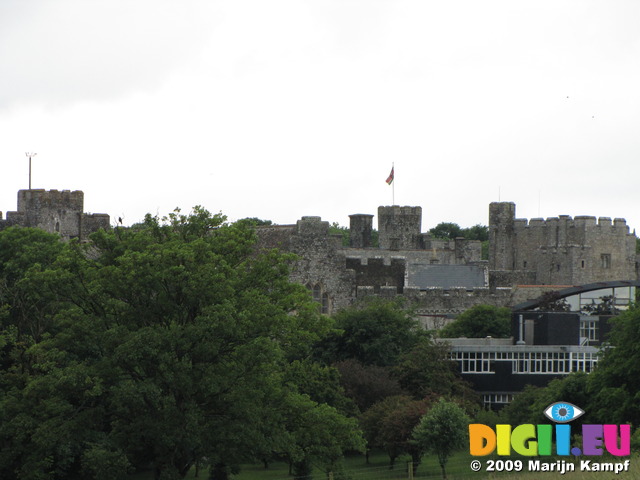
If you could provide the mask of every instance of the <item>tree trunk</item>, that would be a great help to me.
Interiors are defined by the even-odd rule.
[[[223,463],[216,463],[211,469],[209,480],[230,480],[229,468]]]
[[[311,477],[312,471],[312,467],[310,459],[305,458],[300,461],[294,462],[293,469],[294,480],[311,480],[312,476]]]

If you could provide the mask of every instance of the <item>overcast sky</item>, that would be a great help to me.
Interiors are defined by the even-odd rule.
[[[163,216],[177,207],[187,211],[196,204],[232,218],[257,217],[287,224],[309,214],[347,226],[350,213],[377,213],[377,206],[392,204],[392,188],[384,182],[395,162],[395,204],[423,207],[423,232],[445,220],[467,226],[487,223],[490,201],[514,201],[520,218],[588,215],[626,218],[632,230],[640,226],[640,1],[564,1],[242,0],[0,0],[0,211],[16,210],[16,191],[28,187],[28,152],[38,152],[33,159],[32,188],[84,190],[86,211],[123,217],[125,225],[141,220],[146,212]]]

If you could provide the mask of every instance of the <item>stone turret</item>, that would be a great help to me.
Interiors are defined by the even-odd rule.
[[[511,202],[493,202],[490,204],[489,219],[489,268],[492,270],[514,270],[514,265],[515,216],[515,203]]]
[[[381,249],[400,250],[421,248],[421,231],[422,207],[402,206],[379,206],[378,211],[379,245]]]
[[[372,229],[373,215],[367,214],[355,214],[349,215],[350,221],[350,247],[357,248],[367,248],[372,246]]]
[[[101,228],[110,228],[110,217],[105,214],[87,214],[83,213],[84,205],[84,195],[82,191],[31,189],[18,191],[17,211],[7,213],[3,226],[19,225],[25,227],[39,228],[52,233],[59,233],[63,239],[77,238],[84,240],[91,233]]]

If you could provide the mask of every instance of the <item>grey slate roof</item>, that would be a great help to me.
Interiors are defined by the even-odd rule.
[[[482,266],[470,265],[452,265],[430,264],[409,264],[408,271],[407,285],[411,287],[418,287],[422,290],[436,287],[445,289],[456,288],[465,288],[470,289],[487,286],[487,281],[486,268]]]

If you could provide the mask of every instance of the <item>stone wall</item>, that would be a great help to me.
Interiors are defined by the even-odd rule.
[[[372,224],[373,215],[367,214],[355,214],[349,216],[350,220],[350,246],[356,248],[367,248],[372,246],[372,233],[373,229]]]
[[[109,215],[103,214],[87,214],[83,213],[84,205],[84,193],[81,191],[32,189],[32,190],[19,190],[17,201],[17,211],[8,211],[5,220],[0,221],[0,228],[16,225],[27,227],[39,228],[52,233],[58,233],[64,239],[78,238],[85,241],[89,234],[101,228],[107,229],[110,225]]]
[[[356,289],[363,286],[368,286],[373,288],[374,293],[379,293],[382,287],[395,287],[398,293],[402,293],[405,285],[406,269],[406,262],[404,258],[400,258],[384,257],[380,256],[374,257],[365,256],[359,257],[351,255],[352,252],[344,252],[346,257],[346,268],[354,271],[355,275]]]
[[[546,219],[515,219],[515,204],[509,202],[498,202],[490,204],[490,270],[498,272],[512,272],[512,278],[529,278],[531,284],[579,285],[600,281],[637,279],[636,239],[623,219],[617,218],[612,222],[610,218],[603,217],[579,216],[574,218],[564,215]]]
[[[304,217],[295,225],[258,227],[261,246],[275,246],[300,256],[291,275],[292,280],[329,295],[331,313],[373,294],[389,299],[401,294],[414,305],[423,323],[431,328],[440,326],[471,307],[480,304],[511,306],[540,297],[543,293],[561,289],[566,286],[609,280],[636,279],[635,238],[621,218],[616,220],[561,216],[556,218],[524,220],[515,218],[515,204],[508,202],[491,203],[489,216],[490,262],[481,261],[481,242],[462,239],[448,240],[435,239],[421,232],[421,207],[380,207],[378,211],[380,247],[371,247],[372,215],[360,214],[350,216],[350,247],[341,246],[340,235],[329,235],[329,224],[318,217]],[[450,288],[410,287],[408,281],[409,265],[468,265],[488,269],[488,288]]]
[[[328,314],[351,305],[355,298],[356,292],[355,272],[346,268],[346,259],[341,250],[341,235],[329,235],[329,223],[318,217],[304,217],[294,225],[257,227],[258,242],[257,248],[277,248],[282,251],[296,254],[298,258],[293,267],[290,277],[292,281],[307,286],[311,291],[315,288],[319,291],[320,296],[326,295],[328,299]]]
[[[412,249],[423,248],[420,244],[421,236],[422,207],[398,206],[380,206],[378,209],[378,219],[379,245],[381,249],[399,250],[400,249]]]

